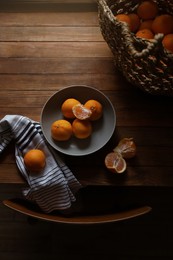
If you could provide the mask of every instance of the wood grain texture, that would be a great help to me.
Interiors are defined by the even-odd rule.
[[[63,87],[78,84],[92,86],[102,91],[108,96],[115,108],[117,120],[116,132],[106,146],[95,154],[81,159],[65,157],[66,162],[83,184],[126,186],[173,186],[172,172],[173,168],[172,158],[173,148],[173,121],[171,116],[173,113],[172,98],[150,96],[131,85],[115,67],[112,54],[102,37],[98,23],[97,12],[92,10],[76,11],[75,6],[70,12],[66,9],[55,12],[20,12],[0,13],[0,118],[8,114],[21,114],[39,122],[41,113],[44,104],[50,96]],[[104,165],[105,155],[112,150],[122,137],[133,137],[137,145],[137,156],[128,162],[127,173],[120,178],[108,172]],[[8,148],[0,158],[0,183],[24,183],[15,163],[14,152],[14,146]],[[65,2],[66,6],[73,2]]]

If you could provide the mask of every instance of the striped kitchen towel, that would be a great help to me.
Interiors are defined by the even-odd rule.
[[[69,209],[72,204],[76,200],[75,193],[82,187],[71,171],[68,167],[60,158],[53,148],[51,148],[44,138],[41,128],[40,124],[26,117],[19,115],[6,115],[0,122],[0,154],[10,142],[13,138],[15,141],[15,156],[17,165],[24,178],[25,178],[29,186],[23,190],[23,194],[25,198],[34,202],[45,212],[47,213],[51,212],[55,210],[62,210]],[[46,157],[46,166],[38,176],[30,175],[24,164],[23,155],[31,149],[40,149],[45,153]]]

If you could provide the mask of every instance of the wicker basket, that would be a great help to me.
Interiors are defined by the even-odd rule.
[[[98,6],[98,13],[101,32],[105,40],[113,53],[115,65],[123,74],[130,83],[149,93],[156,95],[162,95],[173,96],[173,55],[165,50],[162,44],[163,34],[157,34],[152,41],[140,39],[130,32],[125,24],[118,21],[114,15],[121,13],[130,13],[134,12],[141,1],[137,0],[130,1],[128,0],[97,0]],[[161,13],[168,13],[173,15],[173,1],[169,0],[154,0],[158,5]]]

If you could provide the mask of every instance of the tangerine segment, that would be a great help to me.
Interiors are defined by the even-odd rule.
[[[42,150],[36,149],[31,149],[33,150],[29,150],[24,156],[24,163],[26,167],[29,171],[35,172],[39,172],[44,168],[46,163],[46,159],[45,155]]]
[[[167,34],[173,33],[173,16],[168,14],[162,14],[164,15],[160,15],[155,18],[152,24],[152,30],[155,34],[160,33],[162,33],[166,35]]]
[[[54,122],[53,123],[51,126],[51,134],[53,139],[57,141],[64,141],[69,140],[73,133],[72,128],[72,127],[71,123],[66,120],[62,119],[60,120],[58,120]]]
[[[139,5],[137,9],[137,13],[140,18],[144,20],[154,19],[157,15],[159,11],[158,5],[155,2],[151,1],[145,1],[143,2]]]
[[[65,117],[71,119],[75,118],[75,117],[72,110],[73,106],[77,105],[75,104],[79,104],[81,103],[77,100],[73,98],[68,98],[70,99],[66,99],[63,103],[61,107],[61,111],[64,116]]]
[[[90,136],[92,132],[92,126],[90,121],[88,120],[80,120],[76,118],[73,122],[72,125],[73,132],[74,136],[80,139],[84,139]]]
[[[123,158],[120,153],[116,152],[112,152],[108,154],[107,154],[105,158],[105,165],[108,170],[114,173],[119,173],[119,174],[124,172],[126,169],[126,162]]]
[[[75,117],[81,120],[85,120],[91,117],[92,113],[91,110],[85,107],[81,104],[76,104],[78,105],[73,106],[72,110],[74,115],[75,115]]]
[[[101,118],[101,117],[103,113],[103,108],[101,103],[96,100],[89,100],[84,104],[84,108],[85,107],[91,111],[92,113],[90,117],[91,122],[92,121],[95,121]]]

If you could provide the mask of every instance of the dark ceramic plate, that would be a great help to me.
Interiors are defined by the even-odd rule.
[[[80,85],[76,85],[63,88],[50,97],[44,106],[42,110],[41,117],[41,124],[43,133],[46,139],[51,146],[61,153],[73,156],[82,156],[90,154],[95,152],[102,148],[109,140],[113,134],[115,129],[116,121],[116,116],[114,108],[112,104],[108,98],[100,91],[92,87]],[[92,122],[93,130],[92,134],[89,138],[83,139],[78,139],[74,137],[67,141],[63,141],[59,142],[52,139],[50,130],[53,122],[60,119],[63,119],[63,116],[61,112],[61,106],[64,101],[69,98],[74,98],[78,100],[83,103],[90,99],[96,99],[102,104],[103,108],[103,116],[98,121]]]

